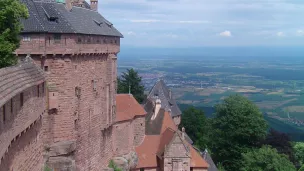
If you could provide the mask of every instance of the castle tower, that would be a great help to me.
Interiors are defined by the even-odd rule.
[[[90,0],[90,6],[92,10],[97,11],[98,11],[98,0]]]

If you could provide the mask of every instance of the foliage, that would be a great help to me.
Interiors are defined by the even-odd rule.
[[[43,171],[52,171],[52,169],[50,168],[46,165],[45,164]]]
[[[304,171],[304,165],[302,165],[302,167],[297,171]]]
[[[216,105],[216,113],[212,123],[212,134],[210,142],[211,150],[215,152],[212,158],[217,162],[224,162],[222,163],[226,170],[237,170],[240,168],[241,154],[245,152],[253,147],[257,147],[260,141],[266,137],[267,131],[267,124],[257,106],[250,101],[244,97],[239,95],[232,95],[224,99],[223,103]]]
[[[208,147],[207,146],[208,137],[207,132],[208,134],[208,123],[203,111],[195,108],[192,106],[187,109],[183,111],[182,120],[181,119],[180,130],[183,126],[184,127],[187,134],[194,142],[194,145],[200,149],[203,150]]]
[[[19,34],[22,28],[20,21],[21,18],[27,18],[28,16],[28,11],[25,5],[21,4],[19,0],[1,0],[0,3],[0,68],[1,68],[15,64],[17,60],[15,55],[12,53],[18,48],[19,44]]]
[[[239,169],[242,171],[295,171],[296,169],[292,163],[288,160],[287,156],[283,154],[279,154],[276,149],[273,149],[269,146],[263,146],[262,148],[258,149],[254,149],[246,153],[242,154],[242,167]]]
[[[118,86],[117,93],[129,93],[129,88],[130,90],[130,92],[135,98],[139,103],[142,103],[145,98],[144,91],[145,89],[141,81],[142,81],[142,78],[137,74],[139,73],[132,68],[131,69],[127,69],[127,71],[122,73],[121,78],[117,78],[119,79],[117,80]]]
[[[295,158],[299,163],[300,165],[304,165],[304,142],[296,142],[293,147],[294,151]]]
[[[276,149],[279,153],[287,155],[292,162],[295,163],[295,159],[294,157],[292,144],[290,143],[290,139],[288,135],[284,133],[279,132],[271,128],[266,138],[263,142],[263,144],[272,146],[272,147]]]
[[[113,170],[116,171],[122,171],[122,169],[117,166],[114,162],[113,160],[110,160],[108,167],[111,168],[115,169]]]

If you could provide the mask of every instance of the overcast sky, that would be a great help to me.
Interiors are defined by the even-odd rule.
[[[122,41],[122,45],[138,46],[159,46],[163,47],[202,46],[258,46],[262,45],[277,46],[283,46],[304,45],[304,0],[99,0],[99,12],[112,23],[125,36]]]

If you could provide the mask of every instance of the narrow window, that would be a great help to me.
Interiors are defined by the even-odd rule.
[[[40,94],[39,89],[39,84],[37,87],[37,94],[38,98],[40,96],[39,92]]]
[[[91,43],[91,39],[90,36],[87,40],[87,43],[90,44]]]
[[[3,109],[3,122],[5,122],[6,118],[6,109],[4,104]]]
[[[11,99],[11,114],[13,114],[13,99]]]
[[[48,66],[44,66],[44,71],[47,72],[48,72]]]
[[[82,41],[81,37],[78,37],[78,43],[81,43]]]
[[[20,95],[20,107],[22,107],[24,102],[23,99],[24,101],[24,96],[22,92]]]
[[[67,40],[65,36],[65,45],[67,45],[66,40]]]
[[[47,37],[49,38],[48,42],[49,40],[49,44],[50,46],[51,38],[52,37]]]
[[[107,85],[106,90],[106,104],[107,102],[106,106],[108,118],[108,122],[109,124],[111,119],[110,114],[111,114],[110,111],[110,85]]]
[[[44,96],[45,87],[45,83],[43,81],[42,86],[42,93]]]
[[[23,39],[21,39],[25,42],[28,42],[32,39],[28,36],[23,36]]]
[[[61,34],[54,34],[54,43],[60,43],[61,41]]]
[[[103,41],[106,45],[107,41],[105,38]]]

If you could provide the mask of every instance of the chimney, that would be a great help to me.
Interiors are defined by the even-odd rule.
[[[90,6],[91,10],[98,11],[98,0],[90,0]]]
[[[70,11],[72,9],[72,5],[71,0],[65,0],[65,6],[68,11]]]
[[[185,129],[186,128],[182,127],[182,139],[185,140]]]
[[[172,97],[172,93],[170,88],[169,90],[169,97],[171,100]]]
[[[154,113],[151,119],[154,120],[156,118],[159,111],[161,107],[161,100],[160,99],[156,99],[154,111]]]

